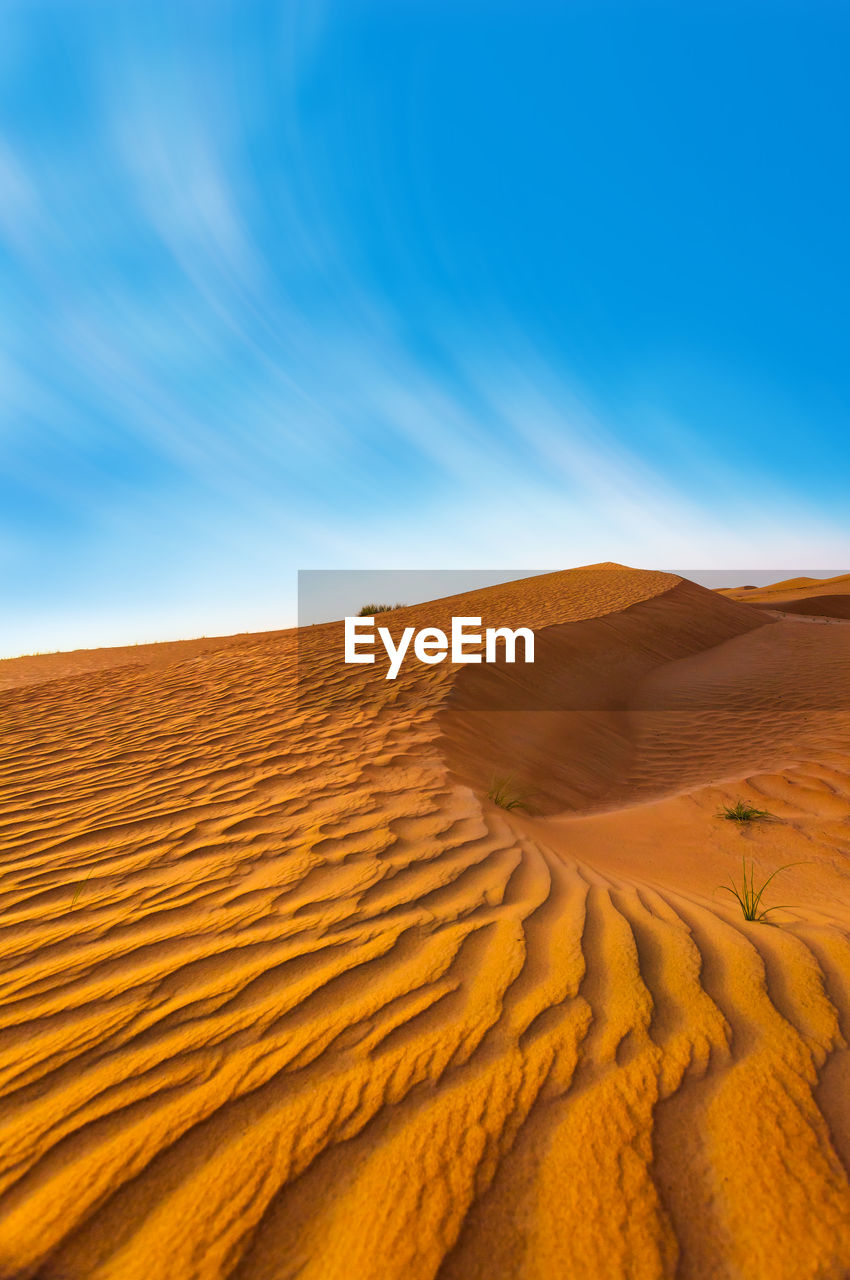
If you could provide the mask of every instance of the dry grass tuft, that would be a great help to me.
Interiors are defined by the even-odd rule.
[[[734,805],[725,805],[718,812],[717,816],[729,820],[739,822],[751,822],[761,820],[770,819],[774,816],[768,811],[757,808],[742,800],[738,800]]]
[[[500,807],[506,810],[521,810],[532,813],[532,806],[530,802],[530,791],[515,780],[512,775],[494,778],[487,793],[488,798]]]
[[[783,870],[798,863],[785,864],[777,869],[756,889],[754,882],[754,870],[752,862],[747,872],[746,858],[742,858],[742,880],[740,885],[736,885],[734,879],[730,885],[720,886],[726,891],[732,893],[739,904],[745,919],[751,921],[773,923],[766,920],[769,913],[776,910],[787,909],[786,904],[762,908],[761,901],[764,891],[773,878]]]

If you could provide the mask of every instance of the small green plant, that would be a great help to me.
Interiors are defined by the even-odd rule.
[[[769,819],[774,816],[768,811],[759,809],[742,800],[738,800],[734,805],[725,805],[719,811],[717,816],[728,820],[739,822],[748,822]]]
[[[517,782],[512,775],[494,778],[487,793],[488,798],[500,807],[506,810],[523,810],[531,813],[532,807],[529,800],[529,791]]]
[[[779,905],[763,908],[761,904],[762,895],[773,878],[782,871],[799,863],[785,864],[778,868],[756,889],[754,881],[754,868],[752,862],[748,872],[745,858],[742,858],[742,882],[738,886],[733,879],[731,885],[724,885],[720,887],[733,895],[740,905],[744,918],[749,921],[765,922],[769,913],[776,910],[787,909],[786,905]]]
[[[372,616],[408,607],[404,604],[398,602],[394,604],[382,603],[370,603],[363,606],[359,611],[357,617],[363,617]]]

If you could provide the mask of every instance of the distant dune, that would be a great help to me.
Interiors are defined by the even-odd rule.
[[[675,576],[603,564],[524,580],[392,612],[386,626],[444,626],[458,614],[537,630],[538,660],[532,666],[409,666],[395,682],[376,667],[344,667],[341,626],[0,661],[2,909],[0,913],[0,1278],[63,1280],[595,1280],[662,1277],[803,1280],[850,1276],[850,621],[809,607],[850,597],[850,576],[715,593]],[[764,894],[775,925],[747,922],[723,884],[740,875],[744,857],[762,880],[788,862]],[[508,777],[530,808],[506,811],[487,798],[495,779]],[[741,799],[772,817],[739,825],[716,814]]]
[[[731,599],[742,600],[762,608],[819,617],[850,619],[850,573],[826,579],[818,579],[807,577],[792,578],[766,587],[728,589],[720,593]]]

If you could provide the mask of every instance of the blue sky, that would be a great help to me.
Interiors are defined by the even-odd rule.
[[[843,3],[472,0],[339,0],[335,3],[5,1],[0,62],[0,651],[5,654],[289,625],[294,619],[297,568],[559,567],[610,559],[647,566],[850,568],[847,169],[850,11]]]

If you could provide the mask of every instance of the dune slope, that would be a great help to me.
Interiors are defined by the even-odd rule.
[[[719,593],[730,599],[742,601],[763,609],[817,617],[845,619],[850,618],[850,574],[842,574],[825,579],[806,577],[793,578],[761,588],[739,589],[728,589]]]
[[[75,671],[50,663],[0,694],[0,890],[0,1278],[366,1280],[488,1277],[839,1277],[850,1273],[850,911],[849,629],[774,618],[670,576],[597,565],[400,611],[391,626],[438,624],[460,612],[538,629],[544,661],[536,669],[420,667],[394,685],[373,668],[343,668],[338,625],[174,649],[132,666],[106,657]],[[745,854],[764,875],[787,861],[801,863],[776,877],[777,928],[745,922],[722,885]],[[536,792],[536,813],[502,811],[485,797],[493,772],[513,770]],[[744,828],[714,817],[719,805],[742,796],[772,811],[774,820]]]

